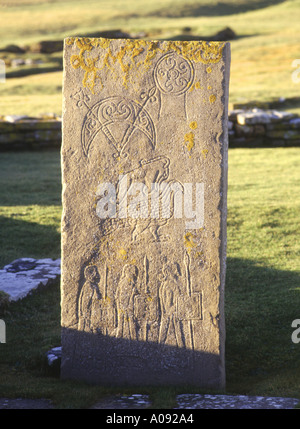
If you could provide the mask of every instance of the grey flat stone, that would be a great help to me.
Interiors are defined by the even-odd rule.
[[[138,409],[150,407],[151,403],[148,395],[136,394],[127,396],[123,395],[117,395],[104,398],[93,406],[92,409]]]
[[[292,409],[300,403],[300,399],[294,398],[270,397],[239,395],[230,395],[186,394],[177,395],[178,409]]]
[[[51,403],[51,401],[44,399],[28,399],[18,398],[14,399],[10,398],[0,398],[0,409],[52,409],[53,407]]]
[[[55,280],[60,274],[60,259],[54,260],[46,259],[20,258],[5,266],[0,272],[0,290],[6,292],[10,297],[11,302],[24,298],[31,291],[41,285],[46,285],[51,281]]]

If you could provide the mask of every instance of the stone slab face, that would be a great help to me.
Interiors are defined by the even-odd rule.
[[[122,385],[173,385],[188,384],[221,388],[225,385],[224,345],[225,341],[224,296],[226,237],[227,149],[228,96],[230,49],[229,43],[211,42],[180,42],[67,38],[64,50],[64,99],[62,160],[63,182],[62,249],[62,378],[79,379],[94,383]]]

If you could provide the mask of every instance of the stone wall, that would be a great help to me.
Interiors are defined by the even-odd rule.
[[[295,114],[281,111],[271,110],[264,110],[255,108],[250,110],[237,109],[229,112],[229,147],[271,147],[300,146],[300,117]]]
[[[229,147],[253,147],[300,146],[300,118],[298,115],[286,112],[274,110],[266,110],[254,108],[249,110],[239,109],[229,111]],[[60,149],[61,143],[61,117],[53,114],[46,116],[37,118],[33,118],[25,116],[0,116],[0,150],[32,149],[55,148]]]
[[[61,144],[61,118],[55,114],[37,118],[25,116],[15,116],[15,115],[0,117],[0,150],[34,149],[52,148],[60,148]]]

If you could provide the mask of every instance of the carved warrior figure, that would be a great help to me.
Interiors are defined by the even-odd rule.
[[[177,300],[181,293],[180,287],[181,283],[180,277],[181,277],[180,269],[178,263],[168,263],[163,271],[163,281],[159,291],[159,295],[161,311],[161,319],[159,335],[159,343],[163,343],[180,347],[184,347],[184,340],[180,324],[176,316],[176,306]]]
[[[115,297],[116,301],[117,315],[117,325],[116,338],[122,338],[137,339],[137,327],[135,323],[134,316],[134,298],[138,293],[137,286],[138,268],[134,265],[126,264],[123,268],[122,274],[117,288]]]
[[[84,283],[80,293],[78,306],[79,326],[79,331],[85,331],[90,332],[94,327],[90,324],[95,320],[95,316],[97,316],[98,310],[98,303],[101,298],[101,294],[99,288],[100,276],[97,268],[94,264],[86,267],[84,271],[85,283]]]

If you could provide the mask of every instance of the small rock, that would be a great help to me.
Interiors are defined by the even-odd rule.
[[[18,67],[22,65],[25,65],[25,61],[24,59],[14,58],[16,59],[12,59],[11,62],[11,67]]]
[[[25,115],[6,115],[4,118],[5,121],[12,123],[22,120],[28,117]]]

